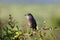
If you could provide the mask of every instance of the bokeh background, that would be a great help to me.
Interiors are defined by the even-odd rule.
[[[26,20],[24,15],[28,13],[32,13],[32,14],[36,20],[37,24],[40,30],[40,28],[44,27],[44,28],[49,28],[49,27],[52,27],[52,28],[57,28],[57,30],[55,30],[53,32],[55,32],[53,33],[56,36],[56,40],[59,40],[60,39],[60,30],[59,29],[60,29],[60,0],[0,0],[0,21],[2,26],[1,27],[2,27],[7,24],[8,20],[9,20],[9,14],[11,14],[15,20],[18,22],[18,24],[20,26],[21,29],[24,29],[22,28],[23,26],[27,26]],[[51,38],[52,38],[52,35]],[[54,38],[52,39],[53,40]],[[44,23],[46,23],[44,24]],[[49,32],[49,31],[48,31]],[[55,33],[55,34],[54,33]],[[48,39],[47,39],[48,40]],[[51,39],[50,40],[51,40]]]

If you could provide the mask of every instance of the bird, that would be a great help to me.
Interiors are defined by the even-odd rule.
[[[32,28],[33,30],[37,30],[37,24],[35,19],[31,13],[27,13],[29,14],[25,14],[25,16],[27,20],[27,22],[31,29]]]

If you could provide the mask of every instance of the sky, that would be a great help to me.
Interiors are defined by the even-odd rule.
[[[34,2],[38,2],[36,3],[41,2],[60,2],[60,0],[0,0],[0,2],[27,2],[25,3]]]

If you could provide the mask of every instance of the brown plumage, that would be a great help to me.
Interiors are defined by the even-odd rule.
[[[31,28],[36,30],[37,28],[36,27],[37,25],[35,20],[32,14],[30,13],[29,13],[25,15],[27,19],[28,24],[30,27]]]

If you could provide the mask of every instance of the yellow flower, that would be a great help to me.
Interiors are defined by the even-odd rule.
[[[20,35],[15,35],[13,39],[18,37]]]
[[[22,32],[19,32],[19,34],[22,34]]]
[[[41,32],[41,34],[44,38],[44,32]]]
[[[19,35],[19,32],[16,32],[17,35]]]
[[[42,40],[42,38],[39,39]]]

